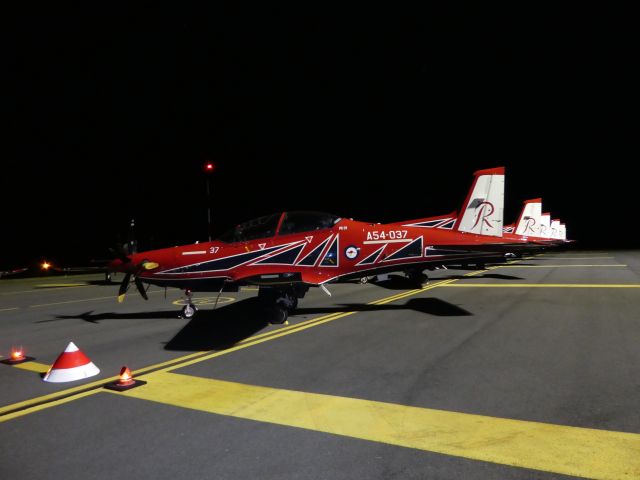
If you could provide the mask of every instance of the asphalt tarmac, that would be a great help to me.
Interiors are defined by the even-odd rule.
[[[16,366],[0,365],[0,478],[55,479],[117,478],[308,479],[473,479],[640,478],[640,251],[608,252],[550,252],[489,270],[441,270],[431,273],[431,282],[424,289],[413,289],[398,275],[378,284],[330,284],[331,297],[313,288],[286,325],[269,325],[255,306],[256,289],[222,294],[214,311],[215,293],[197,293],[201,312],[192,320],[178,318],[181,291],[150,288],[147,303],[132,289],[123,304],[116,303],[118,284],[105,285],[99,275],[0,280],[0,353],[6,358],[14,345],[36,360]],[[41,375],[72,340],[101,370],[98,377],[58,385],[41,381]],[[119,394],[101,387],[126,364],[146,385]]]

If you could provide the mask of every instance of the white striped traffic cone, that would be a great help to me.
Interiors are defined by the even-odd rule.
[[[44,381],[57,383],[73,381],[82,379],[97,375],[100,371],[93,362],[91,362],[87,356],[82,353],[74,343],[70,342],[62,354],[56,360],[47,372],[43,378]]]

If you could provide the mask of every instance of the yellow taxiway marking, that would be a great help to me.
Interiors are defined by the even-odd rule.
[[[20,411],[8,414],[0,417],[0,423],[25,415],[27,413],[33,413],[50,407],[54,405],[61,405],[91,395],[101,392],[101,390],[92,390],[88,391],[83,391],[72,396],[68,397],[59,399],[52,403],[46,403],[34,406],[35,407],[30,408],[28,412]],[[119,377],[113,377],[112,381],[117,379]],[[109,380],[104,380],[100,383],[105,383]]]
[[[640,288],[640,284],[526,284],[522,283],[518,284],[506,284],[502,283],[490,284],[483,284],[470,283],[466,284],[453,284],[441,285],[445,287],[465,287],[512,288],[518,288],[522,287],[529,288]]]
[[[211,305],[216,304],[216,296],[210,297],[200,297],[192,298],[192,305]],[[235,297],[219,297],[217,304],[221,305],[235,301]],[[182,306],[186,305],[186,300],[182,299],[179,299],[172,302],[175,305]]]
[[[68,284],[42,284],[34,285],[34,287],[39,288],[55,288],[74,287],[81,287],[88,286],[88,284],[84,283],[70,283]]]
[[[29,361],[24,363],[13,365],[13,367],[38,373],[44,373],[49,370],[50,366],[37,362]]]
[[[133,371],[136,376],[145,375],[149,372],[162,369],[166,371],[184,367],[255,345],[291,334],[300,332],[313,327],[357,313],[357,311],[337,312],[323,316],[310,319],[305,321],[250,337],[230,348],[210,353],[206,351],[201,351],[142,368]],[[91,393],[98,393],[104,384],[118,379],[117,375],[53,393],[5,406],[0,407],[0,423],[20,416],[68,402],[70,398],[81,398]],[[414,294],[440,286],[439,282],[421,289],[412,291]],[[398,297],[398,294],[381,300]],[[66,397],[63,399],[57,399],[62,396]],[[377,302],[370,302],[371,306]],[[86,392],[91,389],[90,393]]]
[[[640,478],[640,434],[591,429],[446,411],[366,400],[249,385],[166,372],[156,372],[148,375],[148,384],[118,395],[216,414],[333,434],[500,464],[589,478]]]
[[[15,310],[19,309],[17,308],[19,307],[10,307],[12,308],[8,308],[0,309],[0,312]]]
[[[547,259],[552,260],[582,260],[603,259],[611,259],[616,257],[610,256],[596,256],[574,257],[562,257],[548,256]]]
[[[578,265],[564,264],[562,265],[504,265],[500,265],[499,268],[509,268],[507,267],[516,268],[564,268],[571,267],[569,268],[578,267],[628,267],[624,264],[600,264],[602,265],[594,264],[584,264]]]

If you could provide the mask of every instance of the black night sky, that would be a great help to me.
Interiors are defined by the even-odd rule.
[[[307,12],[272,9],[232,11],[227,8],[181,11],[154,9],[12,17],[5,39],[3,106],[5,122],[1,172],[2,244],[1,268],[13,268],[45,258],[70,265],[108,256],[107,248],[126,238],[130,218],[136,218],[136,235],[142,250],[207,239],[206,190],[201,165],[206,160],[217,162],[211,185],[214,236],[245,219],[275,211],[313,209],[368,221],[385,222],[446,213],[459,208],[475,170],[503,165],[507,167],[505,224],[512,222],[525,199],[542,196],[544,208],[566,221],[568,234],[584,247],[633,247],[631,201],[637,180],[630,170],[638,161],[636,116],[637,58],[632,16],[619,11],[518,9],[488,11],[485,5],[444,10]]]

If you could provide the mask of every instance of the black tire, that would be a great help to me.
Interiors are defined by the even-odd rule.
[[[289,313],[287,309],[282,307],[278,305],[275,305],[268,309],[269,319],[270,324],[283,324],[287,321]]]
[[[365,276],[366,277],[361,277],[359,281],[360,284],[365,284],[369,282],[369,277]]]
[[[294,312],[298,305],[298,298],[295,298],[294,296],[292,305],[288,308],[288,312],[290,313]]]

